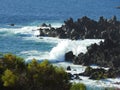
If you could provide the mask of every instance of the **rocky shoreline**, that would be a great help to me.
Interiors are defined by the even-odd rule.
[[[120,77],[120,40],[105,39],[105,41],[104,42],[100,42],[100,43],[98,46],[96,43],[91,45],[92,46],[87,47],[87,51],[84,55],[84,53],[81,53],[77,56],[73,55],[72,51],[71,51],[67,53],[66,52],[65,59],[66,61],[70,61],[74,63],[74,64],[88,66],[95,64],[93,65],[97,65],[101,67],[107,67],[110,69],[107,71],[103,69],[100,69],[94,70],[91,68],[90,70],[90,68],[82,74],[80,75],[85,75],[86,77],[86,75],[91,77],[91,79],[100,78],[100,79],[107,78],[111,78]],[[101,73],[102,73],[102,77],[99,77]],[[90,74],[85,74],[88,73]],[[93,75],[94,74],[96,75]],[[93,77],[94,76],[96,77]]]
[[[71,51],[65,54],[65,61],[70,61],[74,63],[75,64],[88,66],[85,71],[84,73],[76,74],[76,78],[78,78],[79,75],[88,76],[91,78],[89,79],[100,79],[109,78],[120,77],[120,21],[117,20],[116,16],[114,16],[110,19],[105,19],[104,17],[100,17],[98,21],[93,20],[85,16],[81,18],[80,18],[76,21],[75,21],[71,18],[66,21],[64,21],[64,25],[58,28],[51,27],[51,25],[42,24],[42,27],[46,27],[38,29],[40,33],[41,34],[37,36],[59,37],[58,38],[70,39],[74,40],[83,39],[104,39],[104,42],[101,41],[99,45],[95,44],[91,45],[92,46],[87,47],[87,51],[84,55],[84,53],[81,53],[77,56],[73,55],[73,52]],[[89,67],[92,63],[101,67],[108,67],[109,69],[107,71],[101,68],[99,69],[93,69]],[[72,76],[69,72],[69,76],[72,77]],[[66,69],[70,69],[70,66],[69,68]]]
[[[77,40],[80,39],[105,39],[109,38],[116,39],[120,38],[120,21],[117,20],[116,16],[114,16],[110,19],[107,19],[102,16],[100,17],[98,21],[93,20],[87,17],[87,16],[83,16],[85,17],[80,18],[76,21],[75,21],[71,18],[67,19],[69,20],[64,21],[64,25],[60,26],[62,27],[56,28],[52,27],[50,24],[48,25],[44,23],[41,26],[38,30],[39,30],[40,34],[37,36],[42,36],[55,37],[67,39]]]

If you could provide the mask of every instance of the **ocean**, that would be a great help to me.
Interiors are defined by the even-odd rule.
[[[5,54],[6,53],[11,53],[15,54],[24,58],[26,62],[30,61],[34,58],[40,61],[47,59],[51,62],[57,63],[58,65],[65,66],[69,65],[71,63],[66,63],[64,60],[64,55],[69,51],[73,51],[74,55],[78,55],[81,52],[85,53],[87,51],[86,47],[94,43],[98,43],[102,40],[89,39],[83,40],[76,40],[78,41],[66,39],[61,39],[49,37],[35,37],[40,33],[37,31],[38,25],[39,27],[42,23],[46,23],[50,24],[55,27],[60,27],[63,23],[64,25],[64,21],[71,17],[75,20],[77,20],[77,18],[81,18],[83,16],[87,16],[95,20],[98,20],[100,16],[104,16],[106,18],[110,18],[115,15],[116,15],[119,20],[120,20],[120,9],[116,9],[117,6],[120,6],[120,0],[56,0],[7,0],[0,0],[0,52]],[[10,24],[15,24],[15,26],[10,26]],[[99,90],[97,89],[96,89],[94,90]]]
[[[101,1],[95,0],[56,0],[21,0],[0,0],[0,24],[4,24],[2,26],[5,24],[16,23],[14,24],[21,25],[34,25],[38,24],[42,22],[54,23],[59,22],[57,23],[62,23],[62,22],[70,17],[74,18],[75,19],[79,18],[83,16],[87,16],[93,19],[99,20],[97,19],[101,16],[107,17],[105,18],[110,18],[114,15],[116,15],[120,20],[120,9],[116,9],[117,6],[120,6],[120,0],[99,0]]]

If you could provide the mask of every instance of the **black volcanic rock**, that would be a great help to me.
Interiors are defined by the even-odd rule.
[[[115,7],[118,9],[120,9],[120,6]]]
[[[71,61],[75,64],[79,64],[87,66],[93,64],[99,65],[100,66],[107,67],[111,68],[112,74],[111,72],[111,77],[116,76],[120,76],[120,40],[120,21],[118,21],[116,16],[114,16],[110,19],[107,19],[102,16],[100,17],[98,21],[93,20],[87,17],[87,16],[83,16],[85,17],[80,18],[76,21],[75,21],[71,18],[65,21],[64,20],[64,25],[60,26],[62,27],[56,28],[52,27],[40,29],[40,36],[58,37],[59,38],[66,38],[74,40],[83,39],[102,39],[106,40],[104,42],[100,42],[100,45],[94,44],[91,45],[87,47],[87,51],[84,55],[83,53],[78,54],[78,56],[74,56],[72,51],[71,53],[71,51],[65,54],[65,61]],[[92,75],[91,78],[96,78],[95,74]],[[42,26],[47,26],[45,25],[44,25]]]
[[[10,26],[14,26],[16,25],[12,23],[11,25],[10,23]]]
[[[44,23],[41,25],[44,27],[50,27],[48,31],[48,29],[43,29],[44,33],[43,31],[44,34],[40,35],[52,37],[64,38],[68,38],[73,40],[84,39],[108,39],[106,38],[113,39],[120,38],[120,21],[118,21],[116,16],[114,16],[110,19],[106,19],[102,16],[100,17],[98,21],[93,20],[87,17],[88,16],[83,16],[85,17],[80,18],[76,21],[75,21],[71,18],[65,21],[64,20],[64,25],[60,26],[62,27],[56,28],[50,26],[52,25],[48,25]]]
[[[89,66],[88,66],[83,73],[78,74],[84,76],[89,76],[90,79],[98,80],[101,79],[112,78],[119,77],[120,75],[120,70],[111,69],[111,68],[108,70],[103,69],[105,68],[96,68],[94,69]]]
[[[68,65],[67,70],[70,71],[71,69],[70,65],[69,67]]]
[[[120,67],[120,41],[108,39],[104,40],[106,41],[100,43],[100,45],[94,44],[90,45],[92,46],[87,47],[87,51],[88,50],[85,54],[82,54],[80,53],[77,58],[74,58],[74,63],[79,64],[88,65],[95,64],[105,67]]]
[[[65,61],[72,61],[74,59],[75,55],[74,56],[72,51],[71,51],[65,54]]]
[[[120,40],[105,39],[105,41],[104,42],[100,42],[100,45],[94,44],[90,45],[92,46],[87,47],[87,51],[88,50],[85,54],[81,53],[73,59],[73,63],[76,64],[80,64],[88,66],[92,64],[95,64],[99,66],[105,67],[109,67],[110,69],[105,73],[107,76],[108,77],[120,77]],[[100,76],[102,77],[98,77],[101,72],[101,69],[100,72],[96,72],[100,70],[95,70],[97,71],[90,69],[92,68],[88,68],[84,73],[83,75],[91,76],[89,77],[93,79],[105,78],[105,75],[104,77]],[[104,73],[103,70],[102,72]]]

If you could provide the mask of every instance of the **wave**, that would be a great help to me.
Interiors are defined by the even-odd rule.
[[[7,26],[2,28],[1,26],[0,30],[0,34],[2,34],[2,33],[7,36],[8,35],[14,35],[18,36],[16,35],[23,37],[27,37],[28,35],[28,37],[32,36],[36,36],[39,35],[39,31],[36,29],[39,29],[40,26],[41,25],[43,24],[41,22],[40,25],[37,26],[33,25],[35,26],[30,25],[32,26],[24,26],[16,25],[13,27]],[[59,27],[63,24],[61,23],[51,22],[47,22],[47,24],[51,24],[51,26],[57,28],[55,27]]]
[[[33,31],[32,30],[37,28],[35,27],[25,26],[27,27],[15,28],[0,28],[0,33],[4,32],[6,32],[6,36],[7,35],[11,35],[22,34],[31,35],[29,34],[33,35]],[[5,34],[5,33],[4,33],[4,34]]]
[[[19,55],[24,57],[25,58],[26,62],[28,62],[32,60],[33,59],[39,60],[40,61],[46,59],[47,59],[47,58],[49,54],[49,52],[45,51],[47,52],[42,52],[35,50],[31,50],[27,51],[24,51],[20,52],[20,54]],[[26,56],[24,56],[24,55],[25,55]]]
[[[43,59],[47,59],[51,62],[64,62],[65,58],[65,53],[70,52],[68,51],[72,51],[75,56],[76,54],[76,56],[81,52],[85,53],[87,50],[87,48],[86,47],[94,43],[100,44],[99,43],[100,41],[104,41],[100,39],[94,40],[96,39],[90,39],[74,41],[67,39],[62,39],[52,38],[46,37],[48,38],[43,38],[41,42],[40,40],[41,44],[42,44],[42,42],[44,47],[41,47],[42,45],[41,46],[40,44],[40,48],[43,48],[43,51],[38,50],[40,49],[37,50],[32,50],[24,51],[20,52],[20,56],[25,56],[25,60],[28,61],[32,60],[34,58],[40,61],[45,60]],[[50,49],[51,48],[50,52],[48,49],[45,48],[48,48],[48,45]],[[46,46],[44,45],[47,43],[49,44]],[[38,42],[39,44],[39,41]],[[45,41],[45,44],[44,43]]]
[[[51,61],[51,62],[60,61],[58,62],[63,62],[65,58],[65,53],[70,52],[68,51],[72,51],[75,56],[76,54],[76,56],[81,52],[85,53],[87,51],[86,47],[94,43],[98,43],[102,40],[100,39],[93,39],[79,40],[75,41],[77,40],[61,39],[49,37],[37,37],[35,36],[39,34],[39,33],[37,29],[40,27],[34,26],[22,26],[24,27],[14,28],[0,28],[0,37],[5,36],[5,38],[7,38],[9,35],[13,37],[11,37],[7,39],[6,39],[4,39],[8,41],[9,39],[9,43],[12,45],[6,45],[8,46],[12,46],[13,42],[17,42],[15,43],[16,44],[14,48],[17,51],[19,46],[21,50],[18,50],[22,52],[17,52],[18,55],[19,53],[20,55],[25,57],[25,56],[28,58],[25,58],[26,60],[27,61],[32,59],[35,58],[39,60],[47,59]],[[23,50],[22,47],[21,46],[24,46],[25,50],[28,50],[26,51],[21,51]],[[21,42],[22,43],[20,43],[16,41],[18,40],[20,41],[19,39],[21,39]],[[7,42],[5,41],[1,43],[5,43],[5,44],[2,44],[5,45],[6,43]],[[25,48],[30,48],[30,52],[28,49]],[[3,46],[3,48],[7,48],[4,46]],[[20,37],[20,38],[16,38],[16,37]],[[20,47],[20,45],[18,44],[22,44]],[[54,25],[58,26],[55,24],[54,24]],[[12,39],[13,38],[14,36],[14,39]],[[11,42],[11,38],[12,40]],[[35,50],[37,51],[34,51]],[[40,51],[41,50],[43,51]]]
[[[56,47],[53,48],[50,52],[50,57],[49,58],[50,60],[63,61],[65,60],[65,53],[70,52],[68,51],[72,51],[74,55],[76,55],[77,56],[80,52],[85,53],[87,50],[87,46],[88,46],[95,43],[99,44],[100,41],[104,41],[101,39],[93,39],[79,40],[75,41],[74,39],[74,41],[70,40],[66,39],[68,40],[62,40],[58,43]]]
[[[49,23],[53,26],[52,27],[58,28],[56,27],[62,27],[60,26],[64,23],[59,23],[53,22],[55,23]]]

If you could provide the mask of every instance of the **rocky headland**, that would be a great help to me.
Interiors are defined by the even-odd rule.
[[[93,20],[89,18],[86,16],[83,17],[76,20],[78,21],[75,21],[71,18],[67,19],[69,20],[64,21],[64,23],[61,27],[57,28],[55,28],[50,25],[45,24],[45,23],[40,26],[45,27],[47,28],[41,28],[41,27],[38,29],[40,33],[38,36],[42,36],[55,37],[62,38],[66,39],[66,38],[74,40],[83,39],[105,39],[109,38],[116,39],[120,38],[120,21],[117,20],[116,16],[114,16],[110,19],[107,19],[102,16],[100,17],[98,21]]]

